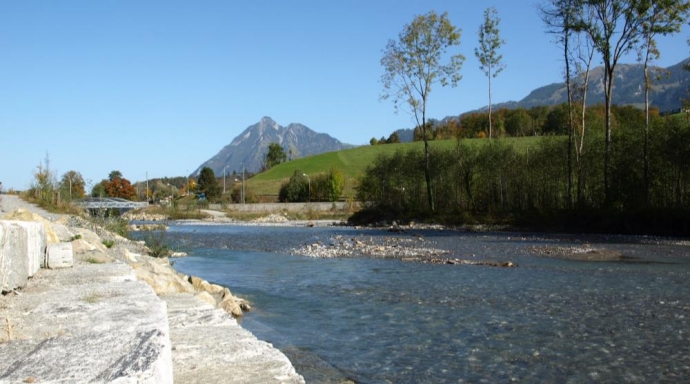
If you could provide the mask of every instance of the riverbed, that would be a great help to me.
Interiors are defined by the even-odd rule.
[[[637,237],[593,237],[428,230],[389,231],[343,227],[314,228],[172,225],[165,238],[176,248],[188,253],[190,257],[175,260],[175,269],[231,288],[234,294],[249,300],[255,309],[242,319],[242,326],[285,352],[308,382],[400,383],[405,382],[447,383],[454,382],[677,382],[690,380],[690,343],[688,339],[690,310],[690,246],[685,242]],[[515,268],[468,265],[434,264],[399,256],[353,254],[349,257],[325,258],[302,256],[298,251],[306,246],[340,247],[348,243],[401,244],[395,247],[441,250],[447,259],[511,261]],[[552,247],[585,247],[614,251],[626,256],[625,261],[593,262],[566,260],[538,251]]]

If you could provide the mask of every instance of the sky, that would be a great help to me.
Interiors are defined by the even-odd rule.
[[[472,1],[460,0],[309,0],[198,1],[79,0],[8,0],[0,2],[0,180],[5,191],[30,189],[37,166],[48,159],[50,168],[58,177],[71,169],[82,174],[89,189],[116,169],[131,181],[188,175],[249,127],[267,115],[283,126],[296,122],[350,144],[361,145],[399,129],[415,126],[410,114],[402,110],[396,114],[392,101],[380,101],[383,49],[414,17],[432,11],[447,12],[452,23],[462,31],[459,51],[466,59],[461,69],[462,79],[455,88],[435,86],[430,94],[427,116],[439,119],[483,107],[488,104],[488,83],[473,52],[478,43],[477,32],[487,6],[495,6],[501,19],[499,29],[505,44],[500,49],[506,69],[492,81],[493,102],[518,101],[540,86],[562,81],[561,52],[543,26],[536,10],[537,0]],[[666,67],[677,63],[690,55],[686,41],[690,35],[687,25],[680,34],[658,40],[662,56],[655,64]],[[624,62],[634,62],[636,57],[630,55]]]

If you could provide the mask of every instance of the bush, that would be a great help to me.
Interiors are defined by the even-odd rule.
[[[154,257],[158,258],[167,257],[170,253],[170,248],[165,240],[166,230],[149,230],[144,233],[143,239],[145,243],[149,250],[148,255]]]
[[[309,185],[310,183],[308,177],[300,170],[295,170],[294,174],[290,177],[289,181],[282,185],[279,192],[279,202],[305,202],[309,200],[310,196]]]

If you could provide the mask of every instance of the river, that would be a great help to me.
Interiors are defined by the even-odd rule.
[[[409,383],[501,382],[681,382],[690,380],[690,246],[686,243],[635,237],[589,237],[420,230],[402,233],[350,228],[311,228],[186,225],[172,225],[166,236],[171,245],[189,253],[188,257],[175,260],[174,269],[231,288],[233,294],[248,299],[255,309],[242,319],[242,326],[282,350],[308,382]],[[291,254],[291,250],[315,242],[327,243],[334,238],[365,238],[375,242],[389,239],[422,238],[426,244],[447,251],[450,257],[510,260],[519,266],[515,268],[427,264],[380,257],[314,258]],[[629,262],[586,262],[547,258],[535,255],[533,249],[548,246],[576,246],[585,243],[619,252],[632,258]]]

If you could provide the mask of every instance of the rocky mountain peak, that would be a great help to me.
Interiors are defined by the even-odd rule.
[[[280,125],[268,116],[264,116],[259,122],[248,127],[236,137],[217,154],[199,166],[192,175],[198,175],[203,167],[210,167],[216,175],[222,175],[224,170],[241,172],[243,164],[248,171],[256,172],[261,170],[268,145],[275,142],[283,146],[286,153],[290,151],[292,159],[348,148],[349,146],[326,134],[316,132],[299,123],[292,123],[285,127]]]

